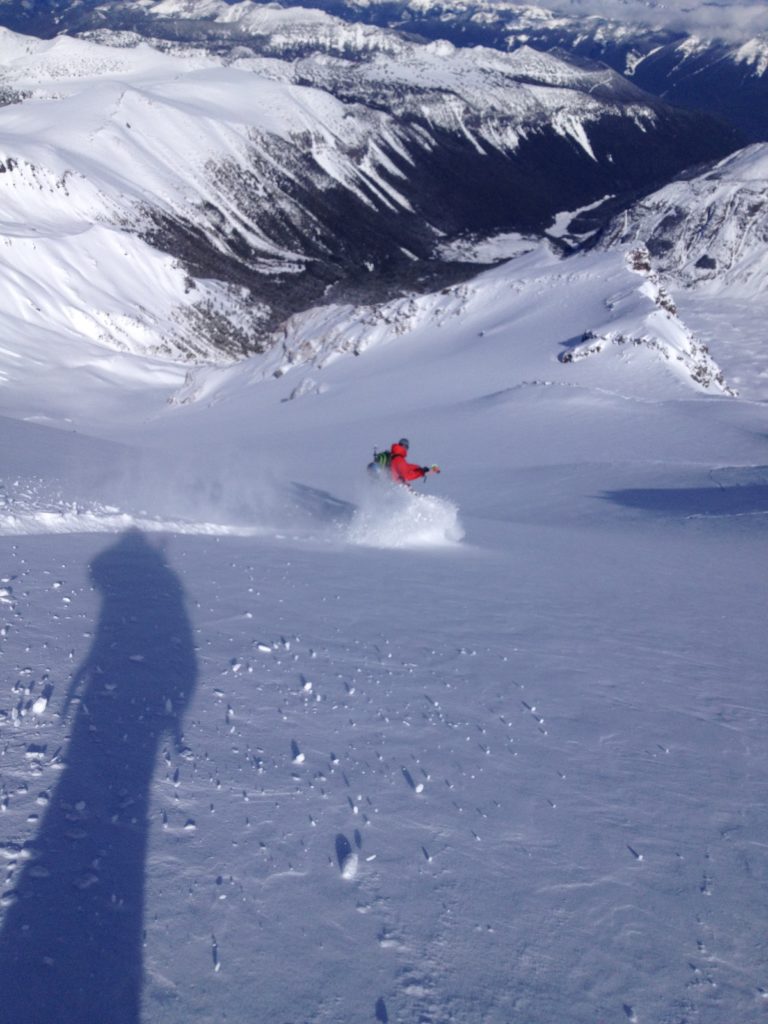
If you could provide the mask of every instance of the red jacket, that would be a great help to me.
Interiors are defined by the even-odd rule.
[[[392,478],[395,482],[406,484],[413,480],[424,477],[426,474],[422,467],[408,462],[405,457],[407,453],[407,448],[395,442],[391,448],[392,460],[391,458],[390,467]]]

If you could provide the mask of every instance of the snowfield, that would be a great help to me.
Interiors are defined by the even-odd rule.
[[[768,383],[764,145],[750,148],[702,176],[674,182],[629,211],[605,247],[563,257],[557,241],[589,236],[593,204],[557,213],[545,240],[514,232],[442,238],[443,252],[492,267],[456,285],[379,302],[336,301],[317,276],[324,302],[288,318],[263,355],[233,358],[264,312],[248,288],[188,271],[140,236],[148,197],[200,232],[184,239],[223,252],[218,219],[257,255],[246,274],[291,274],[313,262],[229,202],[232,183],[211,160],[264,143],[263,163],[296,183],[266,135],[314,153],[320,184],[341,183],[401,217],[411,203],[392,168],[402,122],[379,107],[355,128],[350,103],[321,91],[323,75],[353,91],[366,76],[442,132],[455,122],[483,152],[504,139],[476,114],[495,100],[512,150],[529,110],[536,110],[593,163],[587,127],[617,78],[526,49],[496,56],[437,43],[422,48],[392,33],[350,26],[317,12],[172,0],[146,2],[148,13],[241,23],[299,50],[310,25],[328,52],[280,60],[246,51],[230,59],[65,38],[34,42],[0,31],[5,105],[0,106],[0,806],[0,1023],[28,1024],[753,1024],[768,1013],[768,819],[767,815]],[[416,464],[441,468],[408,490],[370,477],[371,453],[406,435]],[[371,57],[360,71],[333,53],[354,43]],[[234,341],[226,354],[204,325]],[[589,109],[575,85],[595,85]],[[445,90],[413,89],[431,75]]]
[[[95,360],[93,343],[70,341],[49,373],[4,349],[0,613],[0,821],[3,1011],[8,1022],[179,1024],[190,1021],[551,1023],[756,1021],[766,1013],[767,850],[766,546],[768,467],[764,353],[739,349],[738,321],[720,335],[709,356],[727,382],[735,358],[749,398],[693,379],[680,344],[691,332],[682,315],[658,305],[658,287],[620,251],[559,260],[544,246],[441,296],[365,311],[329,309],[293,323],[279,352],[231,366],[188,370],[123,352]],[[371,451],[407,433],[414,459],[443,469],[409,493],[370,483],[365,470]],[[586,359],[562,360],[585,331],[607,336],[619,324],[660,344],[612,344]],[[323,347],[323,315],[356,339],[348,355]]]

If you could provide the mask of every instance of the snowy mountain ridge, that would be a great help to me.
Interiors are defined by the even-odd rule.
[[[463,351],[475,350],[479,359],[490,344],[492,352],[505,336],[516,338],[509,351],[509,387],[540,385],[579,386],[582,379],[575,366],[588,357],[604,353],[605,369],[597,372],[602,387],[623,394],[649,395],[645,376],[652,378],[656,395],[677,393],[681,386],[696,394],[737,395],[708,349],[684,323],[644,248],[561,258],[547,242],[536,249],[461,284],[422,296],[411,295],[382,304],[362,306],[329,304],[290,317],[276,335],[269,352],[233,368],[200,367],[188,370],[183,385],[167,399],[173,406],[225,404],[242,390],[288,376],[283,402],[322,396],[328,391],[327,370],[339,360],[354,355],[375,374],[381,351],[407,346],[408,360],[423,359],[425,343],[439,361],[436,339],[447,337]],[[536,332],[528,337],[524,325],[549,304],[582,306],[579,316],[589,318],[580,335],[556,335],[546,341]],[[589,303],[578,298],[582,291],[592,297]],[[450,363],[450,350],[443,354]]]
[[[314,7],[286,6],[275,4],[255,4],[247,0],[231,4],[221,0],[151,0],[139,9],[148,17],[148,26],[178,19],[195,23],[204,35],[206,28],[223,30],[223,41],[230,35],[230,42],[255,46],[260,54],[288,57],[292,54],[325,52],[341,55],[353,53],[359,55],[375,52],[396,54],[410,48],[401,33],[372,25],[346,21]]]
[[[627,252],[626,257],[629,268],[643,275],[646,280],[638,291],[658,308],[644,315],[639,325],[632,315],[627,316],[627,306],[631,309],[630,296],[622,295],[610,299],[608,305],[615,317],[603,328],[588,330],[579,342],[560,355],[560,361],[568,363],[601,353],[608,346],[644,346],[657,351],[667,360],[676,360],[683,364],[692,381],[705,390],[713,388],[733,397],[739,393],[725,381],[722,371],[713,360],[707,346],[697,339],[679,318],[676,305],[653,268],[649,252],[644,245]]]
[[[756,49],[768,43],[768,19],[764,15],[761,23],[755,10],[752,18],[729,17],[726,5],[720,10],[706,12],[706,7],[716,8],[720,5],[706,5],[703,14],[692,4],[686,13],[688,17],[676,17],[677,12],[653,2],[627,4],[624,9],[602,5],[603,10],[571,12],[564,3],[523,4],[509,0],[417,0],[407,3],[394,3],[390,0],[346,0],[335,7],[359,13],[382,11],[391,16],[399,9],[400,23],[405,25],[409,13],[421,18],[432,16],[448,25],[454,20],[504,29],[509,35],[510,46],[519,41],[518,34],[539,30],[560,31],[566,30],[582,39],[590,37],[616,41],[654,35],[658,38],[664,33],[682,35],[687,23],[690,27],[682,45],[705,46],[714,42],[729,42],[735,47],[748,46]],[[186,9],[194,9],[194,1]]]
[[[615,191],[617,177],[624,194],[680,169],[696,154],[703,158],[729,149],[729,134],[706,136],[697,120],[666,109],[607,69],[586,69],[526,48],[511,54],[400,41],[398,51],[349,60],[322,54],[290,61],[249,55],[219,57],[202,49],[126,46],[122,36],[102,36],[102,43],[62,36],[45,42],[1,31],[4,61],[0,84],[6,102],[0,109],[0,183],[5,211],[3,305],[6,318],[21,308],[42,333],[53,325],[115,348],[178,358],[231,358],[260,349],[287,315],[327,299],[334,288],[380,298],[469,276],[470,269],[437,256],[438,244],[466,231],[541,230],[559,208],[579,208]],[[51,267],[42,290],[33,267]]]
[[[662,47],[677,55],[681,69],[691,58],[713,58],[743,66],[749,75],[762,79],[768,67],[768,32],[745,38],[736,25],[712,22],[710,30],[683,35],[679,29],[667,27],[663,19],[653,25],[653,5],[649,5],[650,24],[636,18],[626,22],[596,14],[575,16],[537,6],[504,3],[423,0],[403,7],[396,16],[397,5],[356,0],[329,6],[329,10],[272,4],[254,4],[247,0],[231,4],[223,0],[151,0],[136,7],[148,18],[148,25],[179,20],[203,25],[209,23],[234,30],[243,38],[257,37],[259,52],[284,56],[309,50],[341,53],[375,51],[398,53],[404,45],[400,32],[406,31],[412,21],[417,31],[428,25],[441,26],[458,43],[468,24],[488,33],[488,43],[511,52],[532,42],[540,49],[542,43],[585,52],[587,43],[600,50],[624,49],[623,64],[607,61],[630,78],[647,58],[657,58]],[[365,14],[380,18],[380,23],[354,20]],[[131,4],[117,4],[117,9],[130,10]],[[343,19],[330,10],[344,11]]]
[[[731,17],[731,4],[690,5],[680,11],[653,3],[603,5],[599,12],[576,5],[531,5],[483,0],[471,4],[461,0],[431,0],[413,5],[402,0],[318,0],[312,7],[217,0],[111,0],[107,2],[52,0],[47,5],[17,5],[14,0],[0,0],[0,21],[13,29],[49,37],[63,31],[99,39],[105,34],[121,33],[124,39],[155,38],[167,46],[206,47],[224,55],[240,49],[289,60],[317,51],[346,57],[376,52],[398,52],[403,39],[448,40],[461,47],[486,46],[505,52],[527,44],[541,51],[560,51],[602,63],[635,80],[640,87],[673,104],[718,115],[740,129],[744,141],[765,141],[768,136],[767,108],[768,18],[755,4]]]
[[[756,299],[765,295],[768,284],[768,198],[765,191],[768,178],[768,145],[754,145],[725,159],[700,175],[683,177],[641,201],[618,217],[606,231],[600,244],[605,247],[641,243],[648,247],[655,267],[674,285],[713,295],[724,294],[743,299]]]
[[[768,139],[768,122],[765,114],[768,91],[768,21],[762,8],[750,7],[744,17],[731,16],[729,5],[706,4],[680,11],[653,3],[609,8],[600,11],[574,11],[559,3],[555,11],[544,5],[530,5],[482,0],[422,0],[415,4],[382,0],[329,0],[318,5],[348,18],[419,33],[429,38],[448,38],[459,46],[486,45],[509,51],[527,43],[540,50],[558,50],[601,62],[634,79],[639,86],[674,103],[714,113],[738,125],[750,141]]]
[[[332,4],[322,2],[310,7],[288,3],[254,4],[247,0],[229,3],[224,0],[120,0],[116,3],[96,5],[107,16],[111,11],[134,7],[155,20],[178,18],[186,20],[205,20],[246,27],[257,34],[268,34],[277,21],[280,31],[287,24],[291,31],[302,25],[306,30],[351,22],[354,16],[379,15],[402,30],[409,22],[433,16],[448,28],[456,20],[489,26],[504,26],[509,35],[509,48],[523,41],[515,34],[544,29],[578,31],[582,37],[593,35],[608,39],[632,38],[640,34],[681,33],[682,18],[677,24],[653,3],[646,4],[644,16],[636,3],[623,20],[607,14],[571,14],[560,5],[524,4],[502,0],[417,0],[407,3],[390,0],[346,0]],[[724,14],[720,21],[710,17],[708,26],[701,21],[680,45],[692,48],[718,41],[735,41],[736,48],[747,47],[756,53],[768,40],[760,31],[754,36],[754,20],[744,25]],[[359,27],[373,27],[376,23],[358,23]]]

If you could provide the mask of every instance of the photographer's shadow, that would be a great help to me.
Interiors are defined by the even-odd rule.
[[[72,725],[63,771],[50,797],[44,819],[18,877],[13,877],[13,902],[6,914],[0,940],[0,1020],[10,1024],[139,1024],[143,968],[144,888],[148,838],[150,790],[161,742],[167,737],[178,746],[181,741],[181,719],[193,693],[197,672],[191,627],[187,616],[181,584],[161,553],[137,530],[130,530],[91,562],[90,575],[103,598],[98,625],[91,651],[73,676],[65,707]]]

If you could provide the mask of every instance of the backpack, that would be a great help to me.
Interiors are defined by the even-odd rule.
[[[368,465],[369,472],[375,475],[378,475],[389,469],[392,457],[390,450],[379,451],[374,448],[373,459]]]

